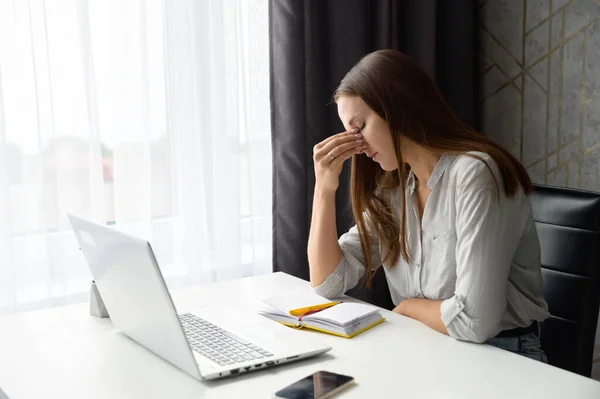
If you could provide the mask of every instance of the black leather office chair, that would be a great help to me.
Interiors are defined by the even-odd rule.
[[[383,267],[379,267],[372,279],[370,288],[362,288],[357,286],[346,293],[348,295],[388,310],[392,310],[394,307]]]
[[[593,350],[600,300],[600,193],[536,185],[530,199],[534,218],[537,227],[541,248],[541,258],[544,287],[544,296],[548,303],[551,317],[544,322],[542,333],[542,345],[548,356],[549,364],[589,377],[591,373]]]

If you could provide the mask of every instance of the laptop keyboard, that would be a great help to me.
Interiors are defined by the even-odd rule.
[[[247,361],[265,359],[274,355],[273,354],[203,319],[190,313],[178,315],[189,343],[193,350],[212,360],[220,365],[230,365]]]

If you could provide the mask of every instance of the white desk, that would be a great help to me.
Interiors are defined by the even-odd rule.
[[[339,398],[529,398],[593,398],[600,399],[600,383],[490,346],[460,342],[436,332],[413,320],[384,310],[386,322],[352,339],[345,339],[309,331],[297,331],[297,334],[316,334],[333,347],[332,351],[315,358],[212,382],[200,382],[179,371],[112,328],[110,320],[89,316],[87,304],[0,316],[0,387],[10,399],[36,398],[268,398],[277,390],[317,370],[322,369],[354,376],[358,385],[342,394]],[[173,297],[180,313],[208,304],[241,303],[250,309],[254,306],[256,297],[299,286],[310,290],[308,283],[285,274],[277,273],[173,291]]]

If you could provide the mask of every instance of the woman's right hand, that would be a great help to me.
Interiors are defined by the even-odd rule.
[[[351,131],[340,133],[332,136],[324,140],[316,145],[313,150],[313,157],[315,170],[316,184],[316,189],[320,190],[327,193],[335,192],[339,185],[339,176],[342,169],[343,163],[353,155],[361,152],[366,149],[358,128]]]

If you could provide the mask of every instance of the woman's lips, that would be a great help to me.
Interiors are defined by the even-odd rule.
[[[373,159],[374,160],[375,160],[375,156],[379,153],[376,152],[372,154],[369,156],[369,157]]]

